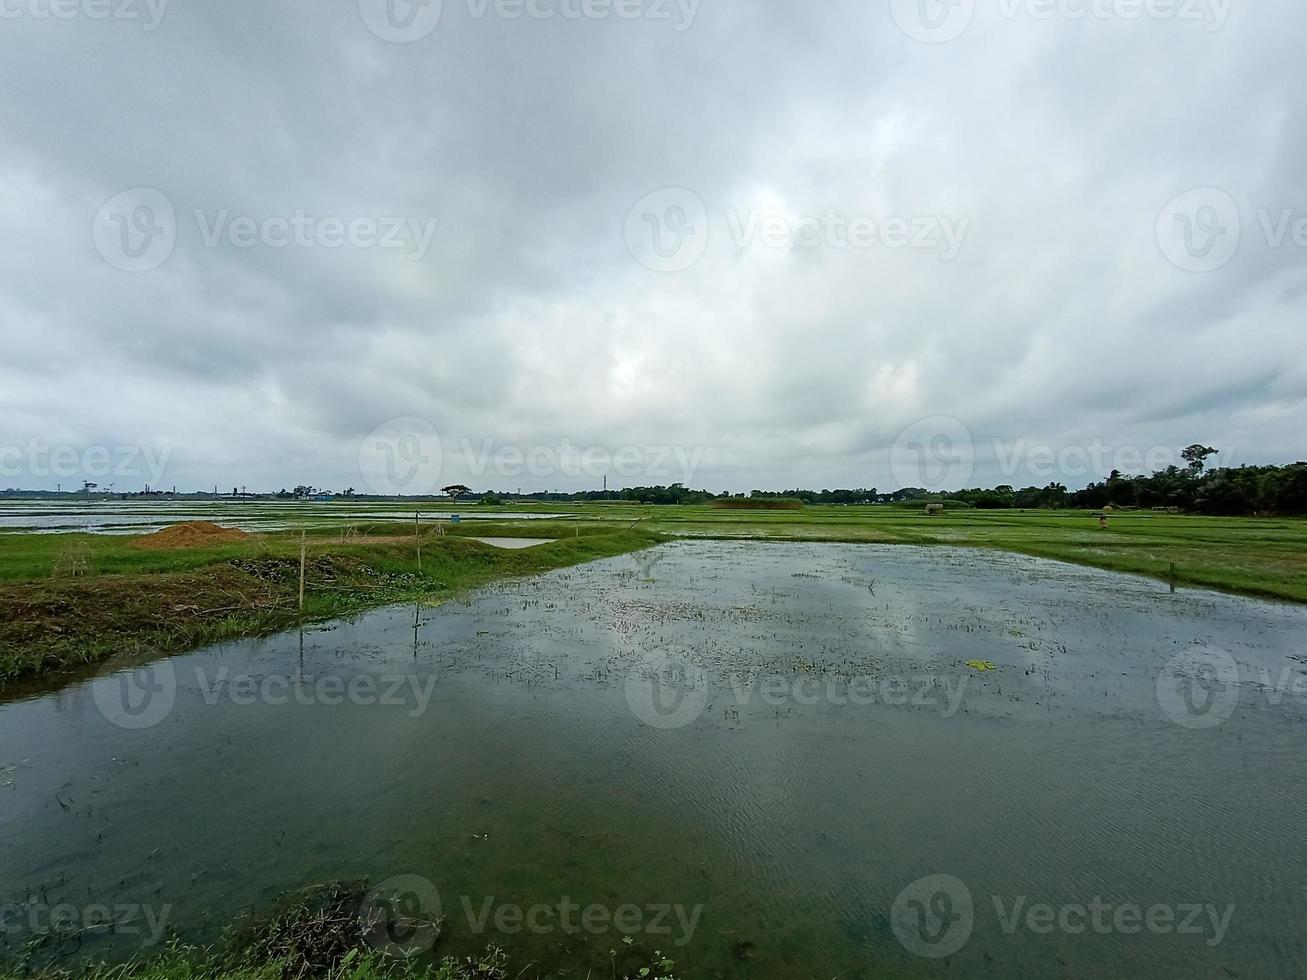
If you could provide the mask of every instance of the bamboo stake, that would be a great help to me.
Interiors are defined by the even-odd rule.
[[[301,535],[300,571],[299,588],[299,610],[302,615],[304,609],[305,593],[306,549],[306,531],[302,530]]]
[[[417,556],[417,563],[419,572],[421,572],[422,565],[421,548],[419,524],[420,511],[415,511],[415,536]]]

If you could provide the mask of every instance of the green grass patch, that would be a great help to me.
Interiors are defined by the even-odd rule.
[[[203,949],[174,942],[153,953],[143,953],[122,964],[76,962],[73,966],[44,966],[49,959],[61,960],[65,945],[76,947],[77,936],[48,934],[31,942],[17,961],[0,969],[0,980],[506,980],[539,975],[531,971],[533,964],[512,968],[506,951],[492,945],[476,955],[460,958],[440,955],[445,919],[403,912],[378,891],[369,890],[366,882],[337,882],[281,898],[269,912],[234,923],[221,943]],[[603,976],[612,980],[674,980],[675,962],[628,939],[611,953],[610,969]]]

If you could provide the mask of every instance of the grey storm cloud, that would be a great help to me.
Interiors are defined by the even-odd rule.
[[[1307,118],[1306,13],[1298,4],[1241,0],[894,0],[805,4],[735,0],[278,0],[0,0],[0,447],[167,447],[167,484],[363,487],[359,448],[393,420],[422,419],[439,435],[445,478],[479,486],[582,489],[620,452],[642,461],[614,471],[610,485],[680,481],[710,488],[900,486],[912,476],[892,464],[893,446],[967,443],[970,483],[1087,482],[1123,458],[1200,441],[1223,448],[1227,464],[1298,460],[1307,394]],[[0,486],[54,486],[51,474],[0,474]],[[549,463],[589,449],[597,463],[584,471]],[[1047,447],[1061,462],[1027,466],[1032,447]],[[1106,446],[1086,468],[1065,450]]]

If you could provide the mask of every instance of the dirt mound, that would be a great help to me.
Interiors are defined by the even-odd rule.
[[[135,542],[136,547],[158,550],[168,550],[203,547],[246,540],[252,536],[248,533],[238,529],[226,528],[211,522],[200,521],[179,524],[168,527],[142,537]]]

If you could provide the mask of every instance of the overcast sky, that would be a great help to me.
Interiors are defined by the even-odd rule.
[[[1138,470],[1197,440],[1221,449],[1229,464],[1301,460],[1307,385],[1307,10],[1291,0],[865,0],[815,3],[748,0],[447,0],[414,7],[404,0],[0,0],[0,487],[68,487],[88,478],[117,489],[314,486],[417,493],[445,483],[532,490],[681,482],[718,489],[1085,483],[1114,467]]]

